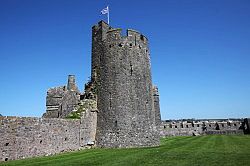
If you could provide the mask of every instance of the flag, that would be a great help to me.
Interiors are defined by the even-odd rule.
[[[108,14],[109,12],[109,10],[108,5],[106,8],[102,9],[101,14]]]
[[[109,6],[107,6],[107,7],[101,10],[101,14],[104,14],[102,15],[107,14],[108,25],[109,23],[109,14],[110,16],[109,10]]]

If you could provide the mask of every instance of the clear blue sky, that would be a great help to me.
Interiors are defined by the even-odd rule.
[[[0,0],[0,114],[20,116],[41,116],[45,111],[45,102],[46,92],[48,88],[66,84],[68,74],[76,74],[78,87],[82,90],[90,75],[91,41],[91,27],[102,19],[106,19],[104,15],[100,15],[100,11],[109,3],[110,11],[111,26],[125,29],[130,28],[138,30],[147,36],[150,42],[153,82],[159,87],[160,95],[162,119],[197,118],[209,118],[250,117],[250,0],[187,0],[137,1],[133,0],[119,1],[107,1],[93,0],[89,1],[79,0]]]

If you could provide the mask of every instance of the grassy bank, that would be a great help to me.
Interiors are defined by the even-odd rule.
[[[52,166],[63,165],[68,166],[89,165],[87,166],[98,165],[108,166],[115,165],[124,165],[128,166],[133,165],[179,165],[200,165],[204,166],[219,165],[250,165],[250,136],[243,135],[239,136],[235,135],[212,135],[210,136],[186,137],[177,137],[165,138],[161,140],[161,146],[157,147],[147,148],[119,149],[94,149],[68,153],[58,155],[49,157],[42,157],[1,163],[0,165],[17,165],[23,166],[25,165],[36,166],[44,165]]]

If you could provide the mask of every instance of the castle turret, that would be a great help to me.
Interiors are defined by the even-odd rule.
[[[104,147],[118,147],[141,146],[150,146],[159,144],[159,138],[156,132],[155,121],[154,101],[152,83],[150,61],[148,42],[147,38],[139,32],[129,29],[126,36],[121,36],[121,29],[116,29],[112,28],[104,22],[102,21],[92,28],[93,41],[92,48],[92,78],[95,74],[97,85],[97,102],[99,113],[98,111],[97,126],[97,133],[96,137],[97,141],[97,146]]]
[[[160,126],[161,122],[160,106],[159,95],[158,87],[157,86],[153,86],[153,91],[154,103],[155,117],[155,122],[157,126]]]
[[[76,86],[75,79],[75,75],[68,75],[68,80],[67,89],[71,91],[76,91]]]

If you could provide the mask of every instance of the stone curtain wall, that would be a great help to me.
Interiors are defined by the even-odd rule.
[[[48,118],[39,118],[17,117],[0,117],[0,161],[12,160],[26,158],[36,156],[41,156],[54,154],[59,153],[64,151],[68,151],[77,150],[82,147],[87,146],[90,142],[94,142],[95,138],[96,118],[96,112],[89,111],[85,113],[86,115],[80,120]]]
[[[202,122],[202,121],[194,123],[180,122],[168,122],[162,121],[161,124],[159,131],[161,137],[170,136],[186,136],[210,134],[243,134],[243,130],[241,128],[242,122],[238,121],[230,122],[232,123],[226,122]]]
[[[80,123],[81,123],[80,128],[80,146],[82,147],[87,145],[91,145],[91,146],[95,144],[96,133],[97,115],[98,110],[89,110],[84,112],[83,111],[82,115]]]

